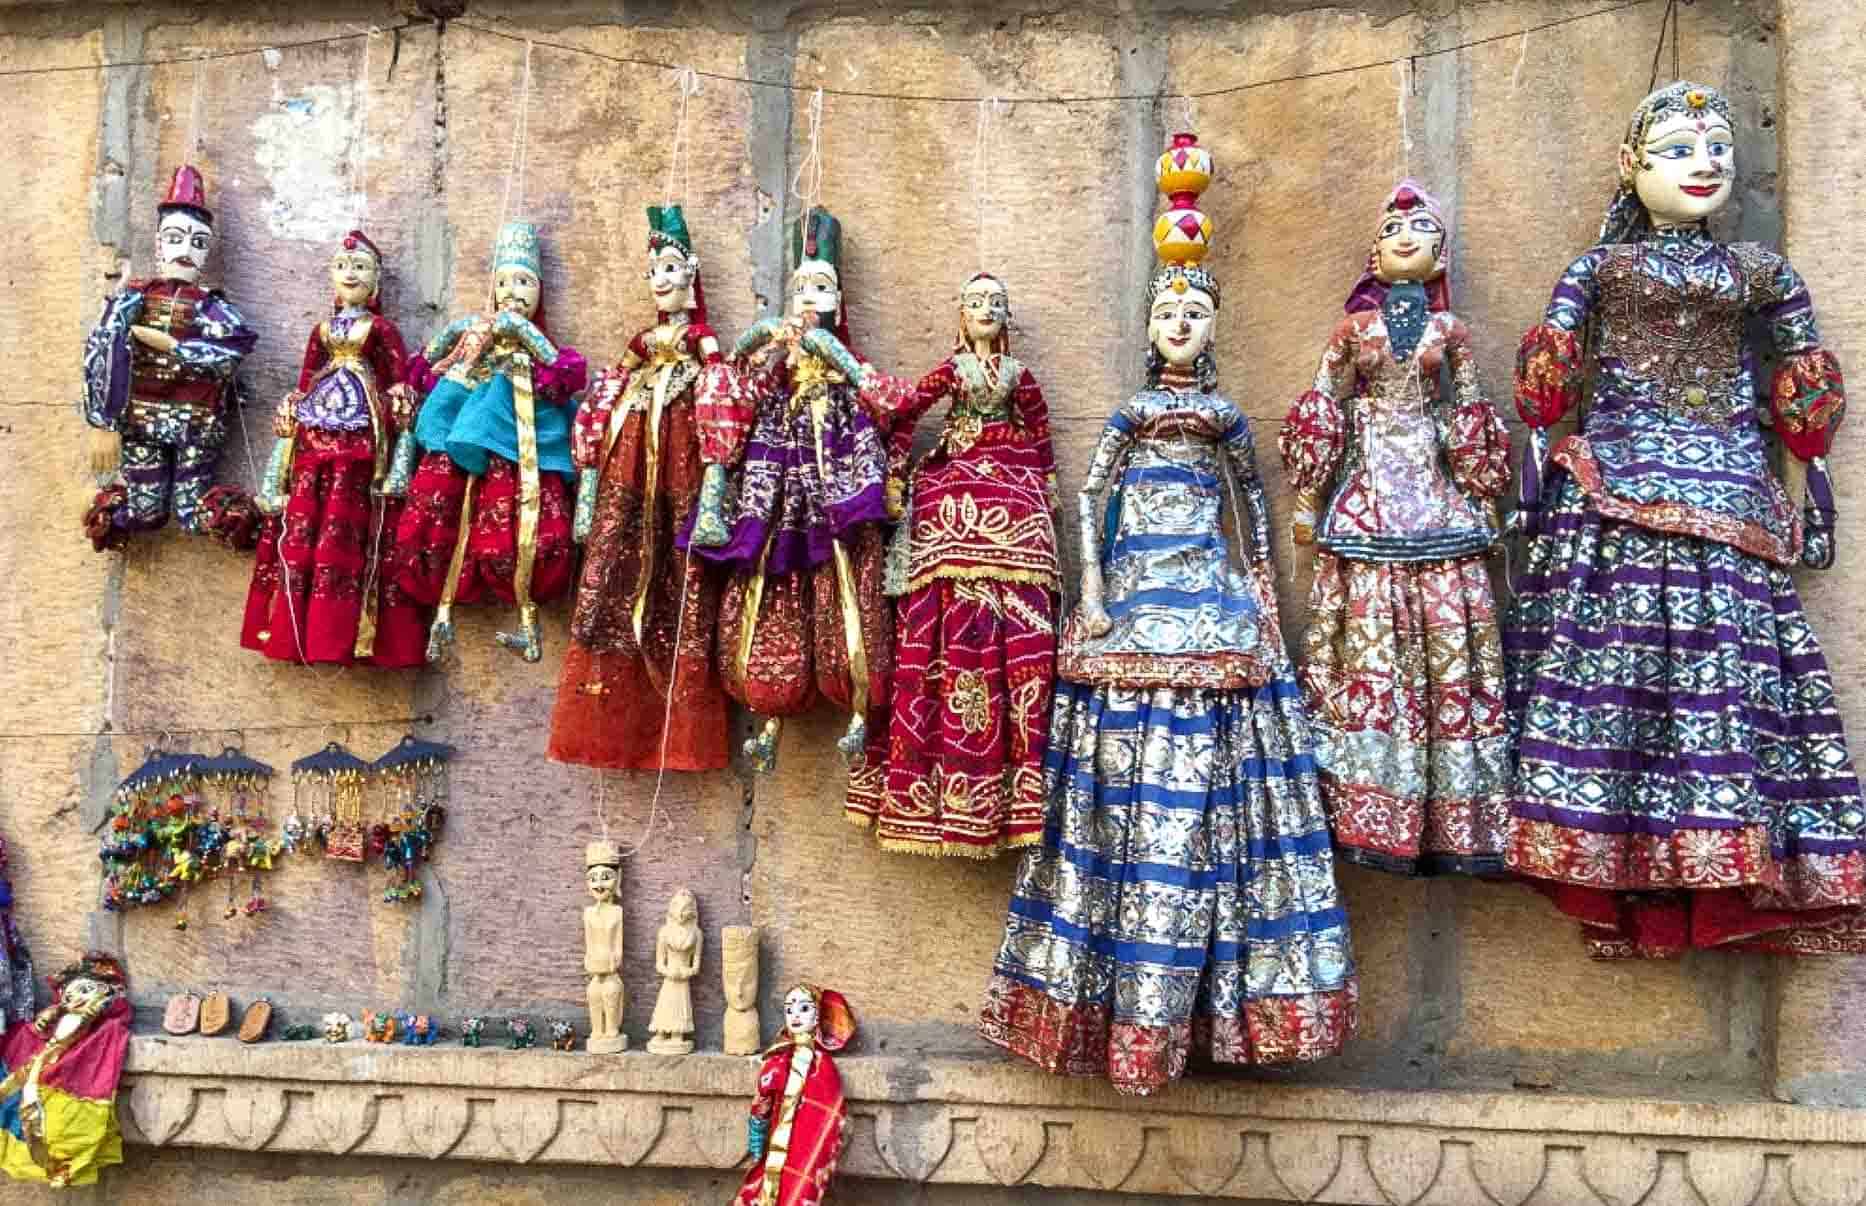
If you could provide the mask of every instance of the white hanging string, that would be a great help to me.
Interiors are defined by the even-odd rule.
[[[1197,133],[1197,121],[1194,97],[1188,93],[1182,95],[1182,107],[1180,132],[1191,133]]]
[[[186,157],[191,160],[199,156],[200,146],[200,121],[202,97],[202,85],[204,57],[195,57],[194,63],[193,83],[188,142],[186,150]]]
[[[691,148],[688,119],[690,99],[700,91],[700,78],[691,66],[684,66],[675,73],[675,82],[679,95],[679,106],[674,139],[671,146],[666,180],[664,204],[670,207],[675,204],[674,182],[677,164],[683,169],[683,185],[678,200],[684,205],[691,193]]]
[[[361,60],[355,92],[355,112],[349,159],[349,170],[353,208],[352,227],[360,227],[368,211],[366,170],[363,163],[369,128],[371,93],[370,63],[373,43],[382,31],[372,24],[361,42]]]
[[[1525,64],[1529,40],[1529,31],[1524,29],[1519,46],[1519,54],[1511,75],[1511,92],[1515,93],[1520,87],[1521,77]]]
[[[799,219],[800,229],[807,235],[809,213],[821,195],[823,164],[821,156],[821,135],[824,99],[824,89],[818,88],[813,93],[807,107],[809,126],[809,149],[793,175],[790,191],[803,202]]]
[[[1414,142],[1410,129],[1409,108],[1409,96],[1412,85],[1412,60],[1398,60],[1394,65],[1396,80],[1397,100],[1396,104],[1400,136],[1398,149],[1401,162],[1396,175],[1402,177],[1409,176],[1410,172]]]
[[[594,793],[597,817],[603,841],[610,840],[609,814],[606,801],[607,771],[599,768],[595,771],[596,779],[596,789]]]
[[[524,209],[524,179],[528,146],[528,112],[532,78],[533,41],[527,38],[523,71],[519,87],[518,114],[514,124],[512,153],[500,217],[500,227]],[[513,208],[513,189],[516,182],[518,209]]]
[[[977,236],[977,248],[978,270],[989,270],[987,244],[987,219],[990,196],[990,172],[994,154],[995,120],[1002,112],[1002,102],[993,97],[981,100],[978,104],[978,121],[975,139],[973,170],[973,187]]]

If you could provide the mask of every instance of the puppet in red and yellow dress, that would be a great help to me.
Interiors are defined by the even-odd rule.
[[[29,1022],[14,1023],[0,1039],[0,1059],[5,1076],[0,1082],[0,1169],[16,1180],[46,1183],[54,1187],[95,1183],[100,1169],[123,1161],[115,1098],[129,1042],[130,1009],[125,972],[120,963],[107,955],[92,953],[49,979],[55,1002]]]

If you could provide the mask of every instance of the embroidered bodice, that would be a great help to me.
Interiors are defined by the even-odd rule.
[[[1597,324],[1598,375],[1582,429],[1553,454],[1610,513],[1653,528],[1714,538],[1777,562],[1792,562],[1801,543],[1801,520],[1769,464],[1762,431],[1754,356],[1743,335],[1752,316],[1763,321],[1786,368],[1803,357],[1821,355],[1811,301],[1804,284],[1784,257],[1755,243],[1721,244],[1696,227],[1662,233],[1639,243],[1596,246],[1571,264],[1554,291],[1541,331],[1530,332],[1519,369],[1519,405],[1533,426],[1546,426],[1578,395],[1581,345],[1590,318]],[[1543,393],[1566,390],[1560,401],[1539,404],[1534,398],[1544,382]]]
[[[1502,493],[1508,482],[1508,438],[1497,412],[1481,394],[1464,324],[1447,310],[1429,315],[1409,356],[1396,357],[1385,318],[1377,308],[1347,314],[1331,336],[1312,387],[1292,409],[1279,440],[1294,488],[1317,501],[1327,492],[1315,533],[1319,545],[1350,558],[1390,561],[1423,561],[1471,555],[1487,549],[1498,533],[1489,500]],[[1452,398],[1441,398],[1441,372],[1449,367]]]
[[[323,363],[313,383],[295,408],[295,417],[302,426],[329,431],[354,431],[370,429],[379,384],[364,354],[376,319],[366,313],[359,315],[337,315],[318,325],[317,338],[323,347]]]
[[[1247,419],[1230,399],[1216,392],[1154,388],[1139,392],[1108,419],[1079,497],[1085,548],[1099,551],[1110,632],[1090,638],[1077,622],[1069,625],[1060,672],[1069,679],[1133,685],[1236,686],[1259,684],[1282,658],[1273,616],[1253,572],[1269,556],[1268,511]],[[1098,515],[1097,502],[1105,489],[1109,494]],[[1235,557],[1228,535],[1241,542]]]
[[[1034,583],[1053,590],[1059,585],[1053,522],[1054,472],[1047,409],[1039,384],[1021,363],[1002,352],[984,359],[968,349],[954,354],[918,381],[871,372],[862,395],[888,422],[890,474],[902,478],[918,419],[941,400],[950,402],[939,440],[912,471],[908,498],[910,537],[905,587],[911,591],[936,578],[981,578]]]

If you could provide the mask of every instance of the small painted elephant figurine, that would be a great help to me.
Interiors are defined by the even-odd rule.
[[[510,1036],[510,1048],[514,1050],[532,1048],[536,1046],[536,1033],[532,1024],[527,1018],[513,1017],[508,1020],[508,1029]]]
[[[367,1041],[375,1043],[393,1043],[396,1034],[397,1022],[394,1014],[386,1012],[365,1011],[363,1017],[364,1033]]]
[[[550,1027],[551,1045],[553,1049],[561,1051],[571,1051],[575,1049],[576,1033],[571,1023],[560,1019],[552,1022]]]
[[[482,1038],[486,1021],[480,1017],[474,1016],[463,1018],[461,1025],[461,1039],[463,1047],[478,1048],[482,1046]]]
[[[430,1015],[422,1014],[402,1013],[399,1019],[404,1045],[431,1045],[436,1041],[438,1028]]]

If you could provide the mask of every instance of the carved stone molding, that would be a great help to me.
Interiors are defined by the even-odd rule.
[[[1458,1092],[1387,1092],[1226,1082],[1185,1083],[1156,1099],[1128,1101],[1099,1084],[1055,1080],[1014,1065],[983,1061],[858,1057],[838,1061],[852,1102],[853,1129],[841,1169],[856,1176],[961,1184],[1026,1184],[1158,1194],[1392,1206],[1856,1206],[1866,1205],[1866,1113],[1755,1102],[1715,1103]],[[729,1168],[740,1160],[755,1061],[707,1053],[683,1057],[280,1043],[248,1048],[227,1040],[138,1037],[132,1045],[121,1102],[125,1134],[133,1143],[279,1152],[542,1163]]]

